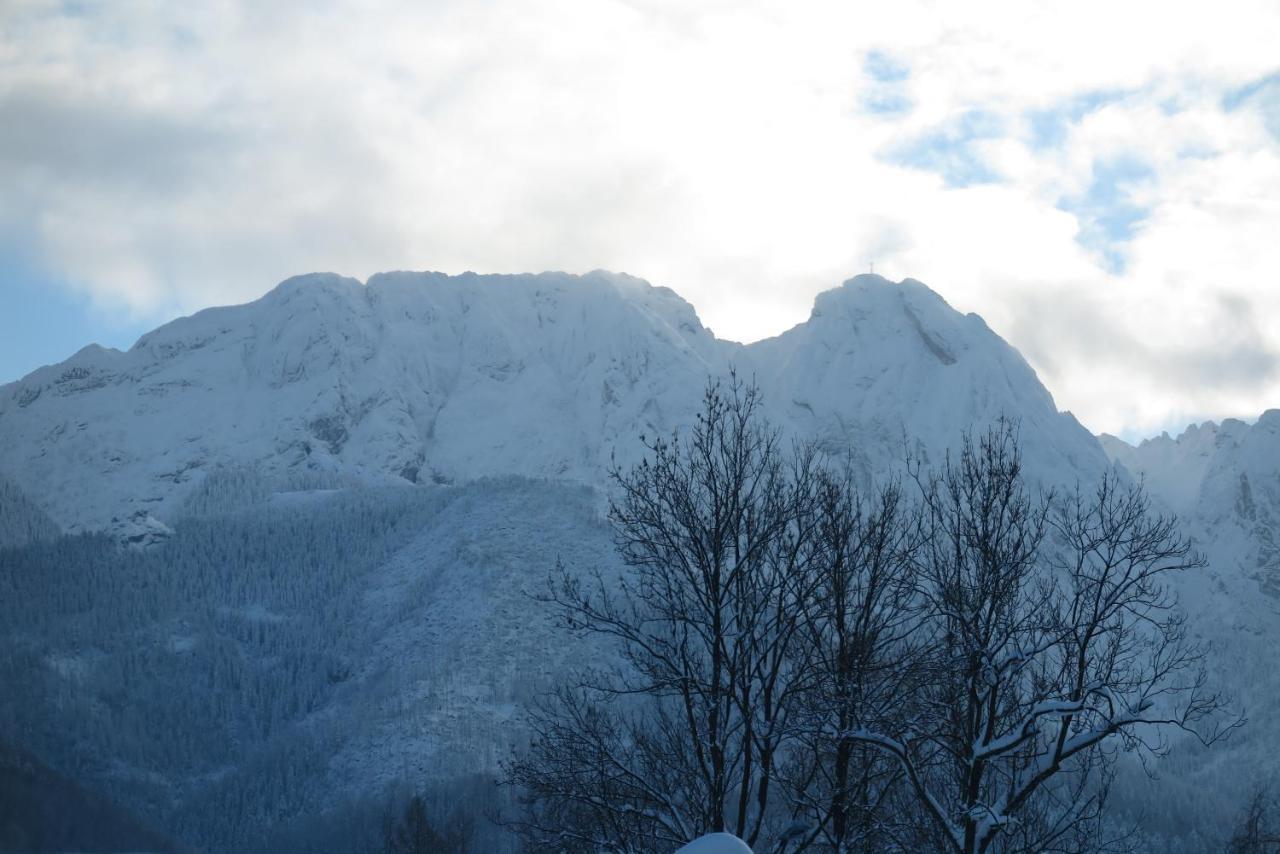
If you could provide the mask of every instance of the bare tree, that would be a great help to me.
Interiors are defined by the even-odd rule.
[[[632,711],[618,710],[615,703],[601,702],[595,691],[565,687],[539,705],[529,717],[534,738],[528,750],[506,764],[508,781],[521,787],[526,814],[512,825],[535,848],[572,854],[604,851],[625,852],[670,852],[697,834],[684,805],[689,798],[698,796],[681,750],[672,750],[684,742],[679,724],[664,709],[643,705]]]
[[[1227,845],[1227,854],[1277,854],[1280,850],[1280,832],[1275,829],[1268,814],[1274,805],[1263,788],[1258,788],[1253,794],[1237,828]]]
[[[535,713],[531,750],[508,765],[508,779],[523,788],[531,809],[520,828],[534,844],[564,850],[662,851],[707,832],[727,831],[780,852],[805,850],[1102,851],[1123,846],[1104,835],[1104,808],[1117,750],[1164,752],[1169,729],[1187,730],[1208,744],[1223,735],[1224,701],[1206,688],[1202,649],[1189,640],[1167,577],[1204,565],[1170,518],[1153,514],[1142,490],[1105,475],[1094,490],[1057,497],[1031,494],[1024,481],[1015,427],[1007,420],[965,443],[936,473],[910,466],[920,501],[909,509],[897,484],[864,502],[848,475],[831,474],[803,447],[784,452],[776,433],[758,418],[758,393],[732,377],[728,389],[709,385],[699,419],[687,438],[652,442],[642,464],[613,474],[617,495],[609,510],[617,546],[630,571],[617,579],[560,573],[547,594],[574,632],[614,640],[621,664],[589,672]]]
[[[676,831],[686,840],[707,832],[729,831],[754,845],[765,829],[805,664],[799,641],[812,551],[813,453],[806,448],[783,449],[777,433],[758,416],[759,392],[732,376],[727,387],[709,384],[697,422],[687,437],[646,442],[649,454],[636,468],[612,472],[617,496],[609,509],[616,545],[631,572],[614,581],[596,573],[584,581],[562,572],[547,598],[559,605],[571,631],[615,640],[624,665],[588,675],[576,697],[562,696],[552,717],[546,717],[531,758],[538,765],[559,758],[580,764],[564,747],[586,733],[594,740],[595,784],[628,792],[625,797],[603,797],[589,810],[572,787],[590,775],[575,766],[562,790],[531,789],[541,809],[555,811],[574,802],[588,825],[579,835],[619,846],[626,832],[657,841]],[[513,782],[527,782],[541,771],[517,761],[510,769]],[[661,779],[666,795],[651,790],[643,780]]]
[[[423,797],[415,794],[407,801],[401,814],[388,816],[384,824],[383,849],[387,854],[462,854],[469,850],[472,830],[469,818],[460,814],[454,814],[440,829],[430,820]]]
[[[1005,421],[976,439],[967,439],[957,461],[949,460],[939,475],[920,479],[924,509],[917,571],[931,649],[922,665],[933,671],[928,683],[909,703],[913,713],[908,720],[864,718],[850,735],[898,760],[910,788],[947,849],[959,852],[1081,850],[1104,848],[1100,825],[1110,756],[1116,746],[1159,752],[1166,746],[1160,735],[1171,726],[1194,732],[1207,743],[1222,735],[1214,726],[1224,705],[1220,697],[1205,691],[1201,649],[1187,640],[1176,601],[1163,582],[1167,575],[1204,564],[1168,518],[1153,515],[1140,487],[1124,487],[1108,475],[1091,496],[1078,493],[1063,501],[1032,497],[1024,485],[1015,428]]]
[[[910,681],[922,671],[902,665],[918,655],[917,631],[922,616],[914,594],[912,559],[919,545],[914,522],[896,482],[878,492],[872,502],[864,502],[848,470],[838,475],[823,470],[817,477],[815,556],[811,563],[812,587],[804,612],[804,643],[808,675],[797,748],[792,761],[789,792],[807,831],[796,840],[796,851],[815,845],[832,851],[909,849],[911,845],[900,785],[902,772],[897,761],[849,735],[856,722],[863,719],[889,720],[907,714],[900,701],[911,694]]]

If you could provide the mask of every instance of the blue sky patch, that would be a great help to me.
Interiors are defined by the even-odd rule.
[[[1273,137],[1280,143],[1280,70],[1226,94],[1222,102],[1223,108],[1229,112],[1245,107],[1256,108],[1262,115],[1264,124]]]
[[[95,306],[88,297],[76,294],[68,283],[41,272],[19,253],[0,245],[0,295],[5,307],[4,335],[0,335],[0,385],[17,380],[38,367],[63,361],[89,343],[126,350],[144,333],[159,323],[128,318],[124,313],[105,312]]]
[[[1061,199],[1057,207],[1076,216],[1079,226],[1077,241],[1086,248],[1100,255],[1106,269],[1113,273],[1123,273],[1126,265],[1125,246],[1133,237],[1138,227],[1150,215],[1150,209],[1140,205],[1134,200],[1133,193],[1137,186],[1155,179],[1155,173],[1149,164],[1133,156],[1122,156],[1093,162],[1091,184],[1081,196]]]
[[[868,113],[887,116],[903,115],[909,112],[913,106],[912,100],[901,92],[890,90],[883,90],[878,88],[865,94],[862,100],[863,110]]]
[[[1078,123],[1089,114],[1124,97],[1125,93],[1115,90],[1105,90],[1084,93],[1069,98],[1048,109],[1029,111],[1025,116],[1030,129],[1029,145],[1034,151],[1061,146],[1065,141],[1070,127]]]
[[[862,109],[868,113],[885,116],[898,116],[910,112],[913,106],[906,84],[910,76],[909,66],[880,51],[871,51],[866,54],[863,65],[864,74],[871,82],[863,91],[861,102]]]
[[[910,68],[905,62],[895,59],[882,51],[872,50],[867,53],[864,62],[864,72],[872,79],[882,83],[896,83],[906,81],[910,75]]]
[[[889,152],[886,157],[889,162],[940,174],[948,187],[957,188],[979,184],[1000,182],[1001,176],[984,161],[977,150],[977,142],[1005,136],[1005,123],[1000,116],[984,110],[970,110],[936,129],[910,140]]]

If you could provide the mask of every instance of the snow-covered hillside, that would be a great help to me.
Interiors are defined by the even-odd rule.
[[[451,483],[488,475],[516,474],[600,483],[614,453],[624,464],[638,453],[637,436],[663,434],[689,422],[708,375],[757,376],[772,418],[840,454],[851,451],[869,473],[902,458],[906,436],[916,451],[937,454],[966,428],[1008,413],[1021,419],[1033,469],[1056,481],[1091,475],[1107,464],[1093,439],[1071,416],[1060,414],[1026,362],[975,315],[962,316],[921,283],[862,275],[818,297],[811,319],[776,338],[747,346],[716,339],[678,295],[629,276],[599,272],[581,276],[562,274],[495,276],[390,273],[373,276],[367,284],[325,273],[292,278],[252,304],[203,311],[146,334],[126,353],[93,346],[0,389],[0,469],[68,531],[108,528],[127,538],[150,538],[210,471],[241,465],[276,474],[299,470],[341,472],[367,480]]]

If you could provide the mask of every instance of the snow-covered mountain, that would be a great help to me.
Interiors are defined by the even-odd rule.
[[[157,533],[210,471],[242,465],[273,474],[299,470],[338,472],[368,480],[453,483],[488,475],[515,474],[599,483],[614,454],[625,463],[637,454],[639,434],[660,435],[689,422],[707,378],[733,369],[760,382],[771,417],[839,453],[850,451],[872,472],[902,457],[904,436],[927,455],[954,443],[962,429],[1005,413],[1022,419],[1028,454],[1043,475],[1060,481],[1097,471],[1107,463],[1092,437],[1069,415],[1060,414],[1026,362],[975,315],[961,315],[921,283],[862,275],[818,297],[810,319],[776,338],[745,346],[716,339],[678,295],[629,276],[598,272],[583,276],[560,274],[494,276],[393,273],[374,275],[366,284],[326,273],[290,278],[258,301],[178,319],[142,337],[127,353],[93,346],[0,389],[0,473],[6,474],[68,531],[109,528],[141,541]]]
[[[1269,630],[1280,613],[1280,410],[1271,409],[1251,425],[1235,419],[1192,425],[1175,439],[1165,434],[1134,447],[1112,436],[1099,437],[1109,456],[1143,481],[1156,504],[1177,515],[1209,559],[1209,578],[1213,578],[1220,592],[1229,588],[1231,596],[1214,596],[1211,591],[1190,599],[1189,604],[1202,608],[1223,607],[1225,611],[1214,615],[1216,621],[1255,635]]]
[[[1116,461],[1145,479],[1159,502],[1181,514],[1212,561],[1209,570],[1179,584],[1195,633],[1218,645],[1211,663],[1243,692],[1247,702],[1273,705],[1280,692],[1267,649],[1280,631],[1275,523],[1280,517],[1280,413],[1269,412],[1253,427],[1230,421],[1131,448],[1107,436],[1100,442],[1057,406],[1025,360],[975,315],[962,315],[922,283],[862,275],[818,296],[809,319],[779,336],[747,346],[717,339],[678,295],[627,275],[600,273],[505,276],[386,273],[361,282],[325,273],[292,278],[252,304],[205,310],[150,332],[126,353],[93,346],[0,389],[0,581],[12,595],[0,600],[0,681],[18,687],[0,700],[0,738],[16,738],[56,769],[107,792],[161,828],[215,851],[279,848],[263,827],[294,844],[327,821],[360,824],[333,804],[356,804],[403,780],[456,792],[475,775],[490,775],[519,730],[520,710],[590,653],[555,629],[550,613],[527,598],[558,560],[582,570],[616,561],[600,510],[610,463],[637,459],[640,435],[661,435],[690,424],[708,378],[736,373],[759,382],[767,417],[794,437],[814,439],[835,458],[851,457],[868,480],[893,470],[907,452],[931,460],[1002,415],[1018,419],[1027,471],[1048,485],[1086,484]],[[1151,850],[1203,851],[1280,741],[1263,726],[1215,757],[1231,757],[1233,774],[1223,775],[1195,750],[1175,753],[1178,772],[1149,792],[1143,776],[1118,781],[1119,803],[1158,833]],[[98,530],[153,549],[122,549],[105,538],[56,536]]]
[[[302,469],[348,472],[361,477],[444,483],[502,472],[578,478],[597,468],[613,440],[639,429],[667,429],[678,420],[708,371],[724,363],[728,346],[709,335],[688,305],[670,292],[620,275],[461,276],[392,273],[373,277],[367,285],[326,273],[290,279],[253,304],[206,310],[146,334],[127,353],[89,346],[61,364],[39,370],[0,392],[0,467],[70,530],[99,528],[142,512],[161,518],[214,468],[245,465],[272,472]]]
[[[1197,520],[1212,528],[1229,525],[1266,541],[1280,516],[1280,408],[1265,411],[1252,425],[1236,419],[1192,425],[1175,439],[1166,433],[1134,447],[1117,438],[1105,434],[1099,438],[1109,457],[1125,466],[1132,473],[1143,478],[1151,494],[1183,519]],[[1259,569],[1280,569],[1273,547],[1268,547],[1256,556]]]
[[[1180,526],[1206,559],[1206,570],[1179,578],[1178,589],[1192,635],[1208,644],[1210,673],[1217,684],[1235,695],[1237,706],[1248,716],[1250,724],[1208,753],[1192,749],[1173,755],[1161,782],[1160,798],[1166,809],[1158,818],[1175,833],[1213,825],[1255,786],[1274,788],[1280,781],[1274,759],[1280,748],[1280,732],[1270,712],[1280,700],[1280,674],[1274,666],[1276,644],[1280,634],[1280,410],[1271,409],[1251,425],[1235,419],[1192,425],[1176,438],[1165,434],[1133,446],[1109,434],[1098,437],[1108,456],[1144,482],[1156,509],[1178,515]]]
[[[818,296],[809,319],[785,333],[744,348],[770,405],[770,416],[800,436],[817,439],[835,455],[851,452],[864,458],[870,471],[886,471],[902,458],[904,440],[928,458],[956,444],[964,430],[984,427],[1002,415],[1018,419],[1028,470],[1051,484],[1093,479],[1108,465],[1095,440],[1069,413],[1062,413],[1023,357],[974,314],[960,314],[925,285],[911,278],[895,284],[873,275],[862,275]]]
[[[1137,448],[1107,434],[1099,438],[1108,455],[1145,483],[1156,504],[1178,516],[1209,560],[1211,578],[1215,578],[1220,589],[1232,588],[1232,597],[1205,595],[1191,598],[1192,605],[1205,608],[1225,604],[1228,625],[1242,626],[1247,620],[1253,633],[1263,631],[1256,624],[1271,624],[1280,613],[1280,410],[1271,409],[1251,425],[1235,419],[1192,425],[1175,439],[1167,434],[1143,441]]]

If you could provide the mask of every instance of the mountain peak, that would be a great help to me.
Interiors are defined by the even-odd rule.
[[[332,289],[345,289],[363,285],[359,280],[331,272],[324,272],[318,271],[289,277],[278,284],[267,294],[279,293],[283,294],[306,288],[307,289],[325,288]]]
[[[902,291],[902,283],[889,280],[877,274],[860,274],[844,281],[839,285],[821,292],[815,297],[813,310],[815,314],[820,315],[826,311],[854,304],[866,305],[872,301],[900,298]]]
[[[954,446],[965,429],[984,426],[1005,415],[1022,422],[1024,443],[1038,475],[1048,482],[1070,482],[1075,478],[1087,479],[1107,466],[1105,456],[1092,436],[1068,414],[1058,412],[1052,398],[1021,355],[975,315],[960,314],[927,285],[910,278],[897,283],[875,274],[863,274],[817,296],[810,319],[777,337],[749,346],[767,380],[766,389],[785,402],[800,434],[815,436],[831,448],[879,446],[866,465],[868,471],[885,471],[901,460],[904,438],[910,437],[914,452],[935,456]]]
[[[907,278],[895,282],[877,274],[861,274],[844,281],[841,285],[819,293],[815,298],[812,316],[835,315],[860,317],[872,312],[889,311],[904,311],[946,322],[960,322],[964,316],[954,310],[940,294],[918,280]]]
[[[892,353],[894,358],[906,358],[915,349],[945,366],[955,364],[969,342],[969,320],[950,307],[942,297],[922,283],[910,278],[895,283],[876,274],[862,274],[846,281],[840,286],[817,294],[808,324],[832,340],[853,337]],[[913,348],[907,342],[918,342],[920,348]]]
[[[287,305],[303,301],[311,301],[338,306],[348,306],[365,298],[367,290],[364,284],[356,279],[329,272],[315,272],[291,277],[284,280],[258,301],[267,304]]]

